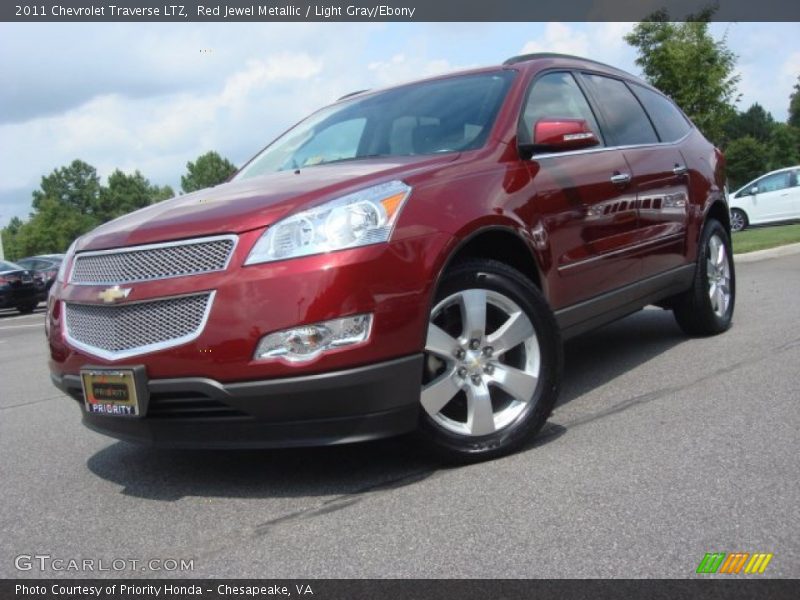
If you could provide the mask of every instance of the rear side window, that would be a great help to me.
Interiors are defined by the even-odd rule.
[[[764,193],[778,191],[785,189],[792,186],[791,181],[791,172],[787,171],[765,176],[757,182],[758,193]]]
[[[530,143],[534,126],[541,118],[579,118],[585,120],[598,139],[602,139],[595,117],[583,93],[570,73],[566,72],[555,72],[544,75],[534,82],[529,94],[523,114],[519,134],[520,142],[525,143]]]
[[[602,114],[605,118],[606,133],[615,145],[632,145],[658,143],[658,138],[648,117],[641,105],[633,94],[622,81],[608,77],[591,74],[584,74],[594,96],[600,105]]]
[[[685,136],[690,131],[690,126],[685,117],[670,100],[658,93],[638,85],[630,85],[647,111],[658,132],[662,142],[673,142]]]

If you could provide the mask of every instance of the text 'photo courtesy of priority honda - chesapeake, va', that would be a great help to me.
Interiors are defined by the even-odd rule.
[[[398,3],[228,2],[174,5],[128,0],[0,6],[0,382],[0,550],[0,597],[42,600],[61,597],[114,599],[283,597],[328,599],[598,597],[791,598],[800,574],[800,395],[800,7],[773,2],[670,0],[633,7],[620,0]]]

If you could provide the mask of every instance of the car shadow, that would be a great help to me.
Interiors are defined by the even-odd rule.
[[[561,406],[610,381],[638,366],[655,359],[676,345],[686,342],[690,339],[678,326],[671,311],[654,308],[649,308],[566,342],[564,349],[565,370],[561,394],[557,406]]]
[[[123,442],[116,442],[104,448],[88,459],[87,467],[98,476],[124,487],[122,494],[164,501],[174,501],[186,496],[213,497],[304,497],[361,494],[383,488],[407,485],[429,476],[442,466],[404,436],[379,441],[311,448],[252,450],[169,450],[141,447]]]
[[[33,312],[26,315],[22,315],[16,308],[12,308],[0,309],[0,320],[5,319],[12,317],[16,317],[36,315],[44,315],[46,312],[46,303],[41,302]]]
[[[160,501],[175,501],[187,496],[245,498],[273,497],[356,496],[384,489],[411,485],[452,467],[427,454],[411,435],[357,444],[316,448],[208,451],[164,450],[142,447],[122,442],[111,443],[89,458],[86,465],[95,475],[123,487],[122,494]],[[569,342],[565,346],[565,376],[559,405],[567,403],[639,365],[655,358],[673,346],[686,340],[667,311],[647,310]],[[567,428],[557,423],[547,423],[536,437],[521,450],[527,452],[567,434]]]

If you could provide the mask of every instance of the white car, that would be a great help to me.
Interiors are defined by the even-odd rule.
[[[731,227],[733,231],[739,231],[748,226],[781,221],[800,219],[800,166],[794,166],[770,172],[747,184],[729,197]]]

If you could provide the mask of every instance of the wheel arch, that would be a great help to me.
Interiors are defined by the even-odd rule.
[[[450,250],[446,258],[439,267],[433,287],[434,291],[438,288],[442,278],[449,268],[463,260],[480,258],[496,260],[516,269],[534,284],[538,288],[544,292],[545,283],[540,264],[530,242],[515,228],[505,225],[487,225],[479,228],[462,237]]]
[[[703,220],[703,224],[708,221],[708,219],[713,218],[721,223],[729,235],[731,234],[730,211],[728,204],[722,199],[718,199],[711,203],[707,210]],[[743,211],[747,217],[746,211],[739,209]]]

